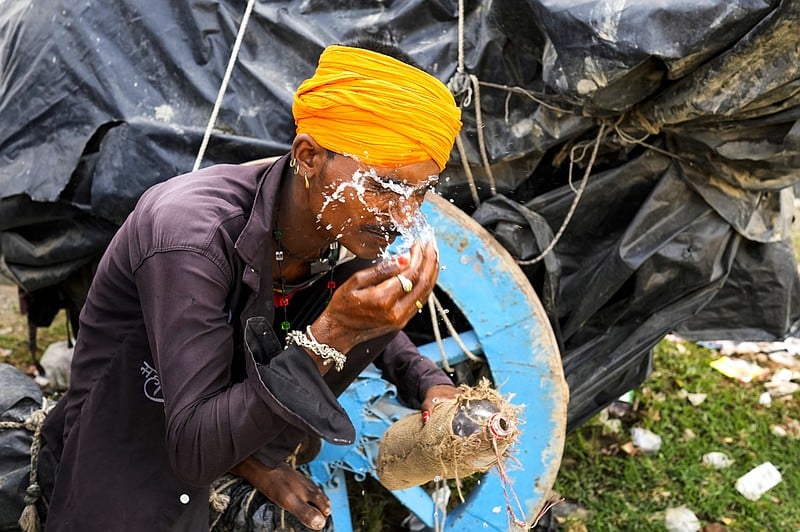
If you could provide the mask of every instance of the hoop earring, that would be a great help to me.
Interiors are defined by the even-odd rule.
[[[298,175],[299,171],[299,166],[296,159],[292,158],[293,159],[290,159],[289,165],[292,169],[293,167],[293,173]]]
[[[304,171],[304,178],[305,188],[308,189],[310,188],[310,185],[307,172]]]

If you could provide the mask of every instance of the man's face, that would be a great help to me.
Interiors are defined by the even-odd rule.
[[[335,154],[326,161],[319,177],[315,179],[311,189],[311,205],[316,211],[318,229],[328,232],[332,237],[361,258],[376,258],[393,242],[402,228],[410,227],[418,213],[426,192],[437,183],[439,168],[432,160],[398,167],[384,167],[364,164],[342,154]]]

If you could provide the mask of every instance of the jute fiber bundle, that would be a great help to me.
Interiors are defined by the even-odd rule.
[[[398,490],[421,485],[438,477],[445,479],[463,478],[479,472],[484,472],[494,466],[518,436],[517,420],[520,408],[511,404],[490,387],[490,383],[484,379],[477,387],[460,386],[461,394],[455,399],[444,401],[435,407],[427,424],[423,425],[420,413],[411,414],[393,424],[385,433],[381,440],[377,462],[377,473],[382,485],[391,490]],[[453,427],[453,420],[460,411],[470,412],[476,401],[490,401],[497,411],[490,417],[469,417],[478,427],[477,432],[464,436],[456,434]]]

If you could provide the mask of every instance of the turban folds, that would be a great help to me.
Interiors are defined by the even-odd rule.
[[[307,133],[326,149],[354,157],[368,164],[383,166],[400,166],[432,159],[442,170],[446,164],[456,136],[461,126],[460,111],[450,93],[443,83],[434,77],[412,66],[391,57],[365,49],[334,45],[326,48],[321,55],[315,75],[301,84],[294,95],[293,112],[298,134]]]

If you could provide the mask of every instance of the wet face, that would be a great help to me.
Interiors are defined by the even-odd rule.
[[[317,214],[317,226],[361,258],[374,258],[380,255],[394,240],[402,229],[411,226],[418,214],[426,192],[438,182],[438,166],[431,160],[398,167],[384,167],[364,164],[351,157],[329,153],[320,174],[311,187],[311,205]]]

